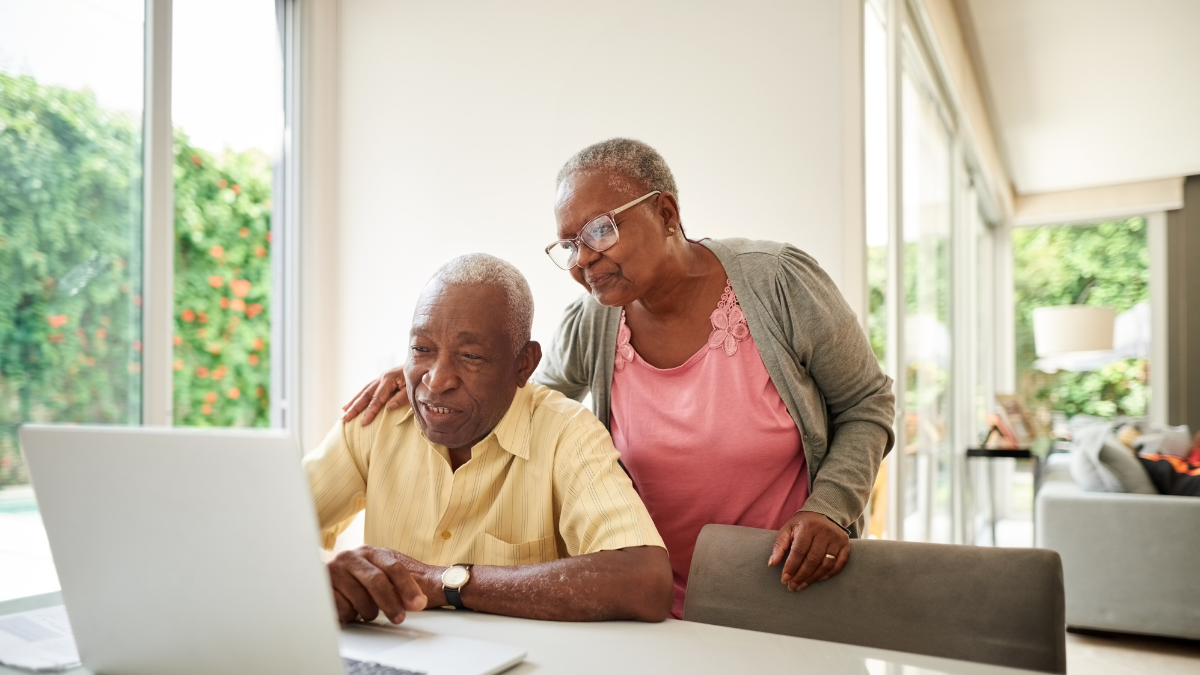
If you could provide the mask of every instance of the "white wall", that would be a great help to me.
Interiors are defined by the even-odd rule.
[[[660,149],[676,175],[684,224],[690,237],[742,236],[788,241],[813,254],[838,282],[856,254],[843,249],[844,223],[861,228],[860,122],[858,61],[858,0],[808,0],[548,2],[344,0],[341,5],[338,74],[338,328],[340,397],[349,396],[377,372],[401,360],[412,309],[421,284],[436,267],[456,254],[484,250],[514,262],[529,277],[537,305],[534,337],[548,343],[564,307],[582,291],[541,252],[554,237],[553,205],[555,172],[575,150],[617,134],[639,138]]]

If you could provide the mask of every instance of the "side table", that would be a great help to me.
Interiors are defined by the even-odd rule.
[[[1028,448],[1006,449],[978,448],[967,448],[966,455],[968,461],[972,459],[982,459],[989,460],[987,464],[987,487],[989,499],[989,519],[993,546],[997,545],[996,528],[996,503],[994,491],[994,478],[992,460],[999,459],[1030,459],[1033,476],[1033,493],[1035,501],[1040,484],[1040,472],[1039,457]]]

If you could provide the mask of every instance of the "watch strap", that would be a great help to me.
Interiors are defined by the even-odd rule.
[[[461,599],[460,588],[453,588],[443,585],[443,592],[449,606],[459,610],[467,609]],[[462,567],[469,570],[474,564],[456,564],[451,567]]]

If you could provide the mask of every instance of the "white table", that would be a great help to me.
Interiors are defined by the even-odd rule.
[[[528,650],[527,660],[506,673],[632,675],[641,673],[754,674],[815,673],[826,675],[921,675],[939,673],[959,675],[997,675],[1033,672],[945,659],[674,620],[653,624],[626,622],[582,623],[543,622],[474,613],[437,610],[410,614],[404,625],[426,631],[517,645]],[[0,603],[0,615],[60,604],[60,595],[55,593]],[[72,675],[89,675],[85,669],[66,671]],[[0,667],[2,674],[27,672]]]

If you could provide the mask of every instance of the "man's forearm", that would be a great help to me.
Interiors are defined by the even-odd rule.
[[[643,546],[611,551],[604,551],[551,562],[509,567],[503,566],[476,566],[471,569],[471,580],[461,591],[462,604],[473,610],[496,614],[544,620],[574,621],[626,620],[661,621],[669,614],[673,589],[671,569],[666,551],[660,547]],[[446,605],[439,573],[445,568],[431,568],[421,583],[431,606]]]

